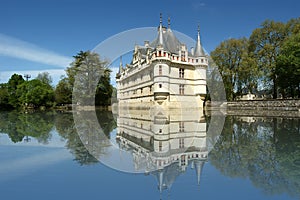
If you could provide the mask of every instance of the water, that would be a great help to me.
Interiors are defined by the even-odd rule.
[[[203,115],[196,112],[178,113],[166,111],[156,113],[148,111],[139,110],[135,111],[120,112],[116,115],[109,112],[83,112],[73,113],[47,112],[19,113],[15,111],[0,113],[0,199],[156,199],[299,199],[300,193],[300,118],[254,117],[245,117],[216,115]]]

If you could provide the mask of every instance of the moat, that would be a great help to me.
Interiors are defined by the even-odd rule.
[[[198,115],[192,112],[176,114],[169,112],[152,113],[153,117],[147,111],[113,114],[107,111],[74,113],[70,112],[37,112],[21,113],[14,111],[7,112],[3,111],[0,114],[0,147],[1,151],[0,160],[0,190],[2,199],[91,199],[98,196],[113,199],[187,199],[221,199],[300,199],[300,117],[272,117],[230,116],[208,113]],[[90,118],[95,114],[96,120]],[[95,130],[99,126],[101,130]]]

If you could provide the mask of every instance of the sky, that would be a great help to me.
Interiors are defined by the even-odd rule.
[[[159,23],[159,16],[162,12],[164,26],[167,25],[167,17],[171,17],[171,28],[195,39],[197,35],[197,26],[200,25],[202,44],[208,53],[214,50],[222,41],[231,38],[249,37],[254,29],[259,27],[261,23],[267,19],[285,22],[292,18],[300,17],[300,2],[296,0],[277,1],[273,0],[188,0],[153,0],[149,1],[137,0],[112,0],[106,1],[88,0],[0,0],[0,83],[7,82],[13,73],[23,74],[30,74],[33,79],[38,73],[48,71],[54,80],[54,86],[59,81],[60,77],[75,55],[81,50],[85,51],[94,49],[98,44],[115,35],[131,29],[147,27],[157,27]],[[131,44],[133,49],[135,44]]]

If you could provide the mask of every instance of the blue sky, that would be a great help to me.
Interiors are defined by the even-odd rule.
[[[159,24],[159,13],[162,12],[164,24],[167,25],[167,16],[171,16],[171,28],[196,39],[198,22],[201,27],[202,44],[209,53],[222,41],[229,38],[238,38],[250,35],[253,29],[257,28],[266,19],[285,22],[292,18],[299,17],[300,2],[296,0],[275,1],[271,0],[254,0],[250,1],[236,0],[159,0],[144,1],[130,0],[125,1],[119,0],[99,1],[91,0],[2,0],[0,8],[0,82],[6,82],[11,74],[16,72],[21,74],[30,73],[34,77],[38,72],[47,71],[52,75],[56,83],[73,56],[81,50],[90,50],[96,47],[99,43],[116,34],[133,28],[154,27]]]

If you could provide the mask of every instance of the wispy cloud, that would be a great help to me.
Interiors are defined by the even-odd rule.
[[[206,6],[207,5],[203,2],[194,2],[192,5],[195,10],[199,10],[201,8]]]
[[[71,58],[57,54],[57,53],[41,48],[35,45],[15,38],[1,34],[0,35],[0,55],[1,55],[18,58],[49,65],[62,67],[63,68],[67,67],[72,60]]]

